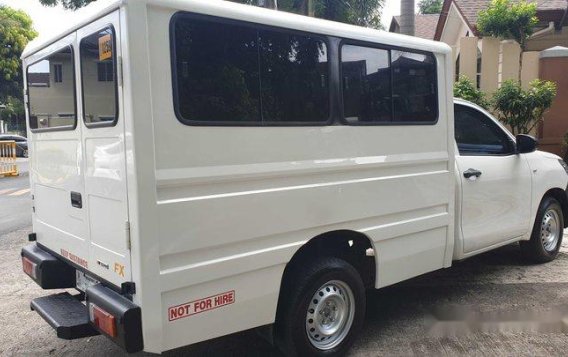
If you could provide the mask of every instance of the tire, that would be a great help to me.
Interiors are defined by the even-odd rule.
[[[345,354],[353,343],[363,324],[366,307],[366,301],[364,284],[357,270],[344,260],[333,257],[326,257],[298,268],[287,273],[283,284],[276,318],[275,331],[275,344],[287,356],[340,356]],[[322,331],[328,335],[319,335]]]
[[[542,201],[539,207],[530,240],[520,242],[521,251],[525,259],[533,263],[545,263],[554,260],[557,256],[562,243],[564,224],[563,213],[560,203],[555,199],[551,197],[545,197]]]

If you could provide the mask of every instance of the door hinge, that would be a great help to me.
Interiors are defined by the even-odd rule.
[[[131,239],[130,228],[130,224],[127,220],[127,222],[125,222],[126,240],[126,245],[128,250],[132,249],[131,248]]]
[[[118,76],[118,86],[121,87],[123,86],[123,63],[122,56],[118,56],[117,58]]]

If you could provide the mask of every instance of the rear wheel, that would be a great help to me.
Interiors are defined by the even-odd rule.
[[[279,304],[275,332],[277,346],[287,355],[312,356],[333,356],[345,354],[352,344],[363,323],[365,312],[365,291],[362,279],[356,269],[344,260],[328,256],[300,269],[295,269],[287,274]]]
[[[563,234],[564,222],[562,209],[560,203],[555,199],[551,197],[545,197],[541,203],[537,214],[535,223],[530,240],[520,242],[522,252],[524,257],[531,262],[540,263],[548,262],[554,260],[558,254],[561,245]]]

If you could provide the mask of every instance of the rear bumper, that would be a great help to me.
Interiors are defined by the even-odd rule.
[[[73,296],[68,293],[55,294],[34,299],[31,303],[31,309],[35,311],[55,329],[58,337],[65,339],[75,339],[99,334],[103,334],[130,353],[141,351],[143,347],[141,315],[141,309],[127,298],[101,284],[97,284],[87,288],[86,293]],[[75,288],[76,280],[76,269],[43,249],[34,243],[23,248],[21,253],[24,270],[35,282],[45,289]],[[103,329],[96,316],[92,314],[93,308],[102,311],[109,316],[112,322],[112,336]],[[108,328],[108,322],[103,326]],[[85,304],[80,301],[86,299]]]
[[[24,270],[34,281],[44,289],[57,289],[74,288],[76,283],[76,274],[74,268],[42,249],[34,243],[26,246],[22,249],[21,253]]]

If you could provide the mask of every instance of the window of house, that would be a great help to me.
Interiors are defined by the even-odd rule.
[[[341,62],[342,86],[344,109],[344,120],[350,124],[372,124],[383,123],[431,124],[437,122],[438,112],[437,82],[436,71],[436,61],[433,55],[403,51],[383,49],[349,44],[341,46]]]
[[[105,62],[101,62],[97,63],[97,73],[98,81],[101,82],[110,82],[114,81],[114,67],[112,61],[109,61]]]
[[[255,27],[246,23],[213,20],[191,15],[174,16],[172,40],[174,49],[174,103],[179,120],[191,124],[257,125],[286,124],[304,124],[326,122],[329,116],[329,74],[326,44],[322,41],[310,35]]]
[[[62,64],[55,64],[53,65],[54,71],[54,81],[55,83],[59,83],[63,82]]]
[[[514,146],[508,135],[492,120],[483,113],[471,107],[460,105],[454,105],[455,131],[455,139],[461,156],[492,155],[507,155],[514,153]]]
[[[112,27],[107,27],[82,39],[80,43],[80,55],[84,116],[84,121],[87,126],[107,126],[115,124],[118,116],[118,89],[116,81],[116,58],[115,35]]]
[[[76,107],[73,52],[71,47],[66,47],[35,63],[27,66],[26,73],[28,92],[29,124],[32,131],[41,130],[54,130],[73,129],[76,124]],[[70,68],[69,72],[73,80],[62,81],[62,68]],[[52,81],[62,85],[54,86],[50,86],[50,76],[53,76]],[[67,113],[63,116],[59,113]]]

